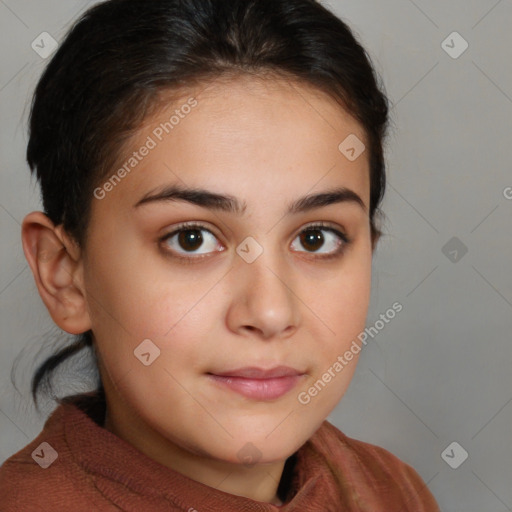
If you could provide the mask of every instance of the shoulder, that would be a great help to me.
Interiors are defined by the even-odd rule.
[[[70,498],[77,498],[88,486],[84,479],[82,472],[78,471],[77,467],[66,441],[64,430],[64,417],[76,414],[76,409],[68,405],[60,405],[48,418],[41,433],[32,441],[19,451],[6,460],[0,468],[0,511],[5,512],[24,512],[28,510],[34,512],[52,510],[69,510]],[[74,509],[79,512],[79,508]]]
[[[376,508],[381,502],[385,501],[399,507],[398,510],[420,512],[439,512],[439,508],[427,485],[412,467],[384,448],[365,442],[348,437],[328,421],[324,422],[310,440],[315,449],[325,457],[331,465],[344,486],[349,485],[353,491],[355,495],[359,495],[362,500],[369,503],[374,503]]]

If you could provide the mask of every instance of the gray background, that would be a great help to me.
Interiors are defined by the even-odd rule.
[[[357,372],[345,397],[329,419],[349,436],[383,446],[417,469],[445,511],[494,512],[512,510],[512,309],[511,236],[512,188],[510,148],[512,141],[512,2],[508,0],[413,1],[409,0],[330,0],[327,4],[351,26],[372,57],[392,102],[393,125],[387,147],[388,186],[383,208],[388,219],[374,261],[373,290],[367,325],[371,325],[397,300],[404,309],[363,348]],[[72,19],[94,2],[71,0],[0,0],[0,35],[2,64],[0,73],[1,173],[0,199],[1,255],[0,282],[1,323],[0,364],[0,462],[27,444],[41,430],[45,416],[35,414],[27,390],[34,359],[44,340],[59,335],[42,303],[22,251],[19,226],[25,214],[40,207],[38,190],[25,162],[26,122],[31,94],[46,62],[30,48],[33,40],[45,30],[59,42]],[[470,46],[459,58],[452,58],[441,45],[451,32],[457,31]],[[18,393],[10,382],[11,365],[22,349]],[[455,440],[458,444],[447,459],[455,466],[465,449],[469,457],[455,470],[440,455]],[[454,52],[461,48],[460,41],[447,39]]]

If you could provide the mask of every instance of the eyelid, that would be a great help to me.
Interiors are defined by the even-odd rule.
[[[202,229],[208,231],[213,234],[218,238],[218,236],[215,232],[215,228],[211,226],[205,221],[185,221],[172,228],[172,230],[168,231],[162,235],[162,238],[167,238],[183,230],[190,229]]]
[[[334,233],[342,235],[347,243],[351,241],[346,232],[345,228],[340,227],[335,224],[323,221],[312,221],[312,222],[301,227],[294,236],[294,238],[304,231],[308,229],[319,227],[332,230]],[[174,227],[172,231],[169,231],[162,235],[162,239],[165,239],[185,229],[191,229],[195,228],[207,230],[208,231],[218,238],[218,235],[211,229],[209,225],[203,221],[186,221]]]
[[[347,235],[346,229],[342,227],[328,222],[322,221],[314,221],[302,227],[301,227],[296,236],[304,231],[309,230],[315,228],[321,228],[327,230],[329,230],[334,233],[340,235],[343,240],[347,243],[351,242],[351,238]]]
[[[348,236],[345,229],[329,222],[321,221],[314,221],[300,228],[293,237],[292,241],[303,232],[317,228],[320,230],[327,230],[339,237],[342,241],[339,248],[335,251],[327,254],[304,251],[297,251],[300,253],[309,254],[313,258],[326,260],[337,256],[341,256],[347,246],[352,242],[352,238]],[[182,231],[189,229],[194,229],[209,231],[217,240],[219,237],[209,226],[208,224],[202,221],[186,221],[176,226],[170,231],[159,238],[159,243],[162,243]],[[219,251],[215,251],[205,254],[184,256],[180,254],[168,250],[166,251],[170,256],[180,260],[184,260],[191,263],[195,261],[210,257],[216,252],[223,252],[224,250]]]
[[[215,232],[215,230],[210,228],[209,224],[204,221],[187,221],[179,224],[165,234],[158,238],[158,245],[161,246],[166,241],[182,231],[189,229],[194,229],[207,231],[213,235],[218,241],[219,237]],[[195,255],[191,254],[187,256],[169,249],[162,249],[167,257],[169,257],[184,263],[195,263],[211,257],[218,252],[224,252],[225,249],[212,251],[212,252],[204,254],[197,254]]]
[[[302,226],[298,232],[294,235],[294,239],[302,233],[306,231],[318,229],[322,231],[328,231],[334,234],[341,239],[341,243],[335,251],[328,253],[320,253],[304,251],[298,251],[299,255],[301,253],[307,257],[318,260],[328,261],[337,259],[342,257],[349,245],[353,242],[353,238],[347,234],[347,230],[346,229],[335,224],[323,221],[313,221],[312,223]]]

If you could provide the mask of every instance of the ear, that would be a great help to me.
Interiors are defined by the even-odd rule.
[[[22,224],[22,243],[25,256],[32,271],[39,293],[53,320],[61,329],[72,334],[77,334],[90,330],[91,324],[87,308],[83,276],[83,261],[78,244],[67,235],[61,225],[56,227],[48,217],[42,212],[32,212],[25,217]]]

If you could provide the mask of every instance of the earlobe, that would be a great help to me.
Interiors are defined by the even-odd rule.
[[[87,308],[83,281],[82,260],[78,246],[65,232],[61,226],[55,226],[49,218],[42,212],[32,212],[25,217],[22,224],[22,243],[25,256],[31,269],[40,295],[54,321],[61,329],[72,334],[78,334],[89,330],[91,325]]]

